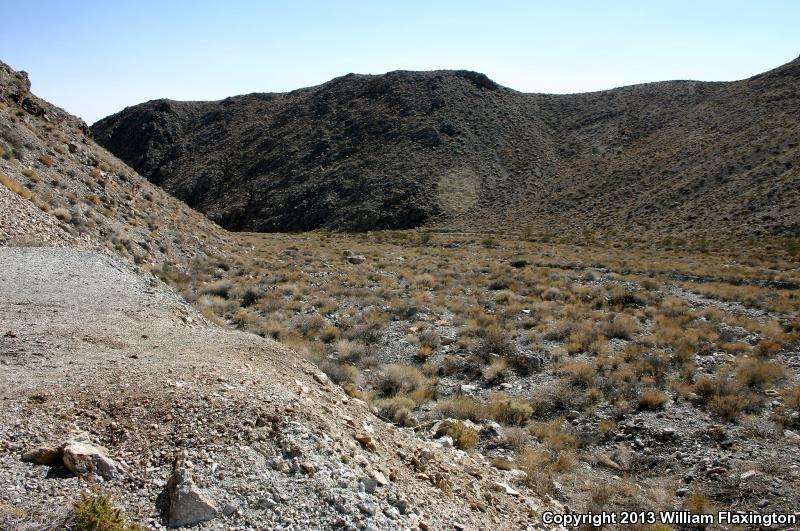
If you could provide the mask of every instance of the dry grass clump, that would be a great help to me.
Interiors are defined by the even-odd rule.
[[[638,322],[632,316],[625,314],[612,314],[602,327],[602,334],[606,337],[610,339],[616,338],[628,340],[632,338],[634,334],[638,333],[640,327]]]
[[[32,194],[25,186],[17,182],[10,178],[6,175],[0,173],[0,184],[12,191],[24,199],[30,199]]]
[[[92,487],[92,495],[82,493],[80,500],[73,505],[76,527],[82,531],[136,531],[142,529],[139,525],[131,522],[128,517],[120,509],[114,508],[111,500],[96,487]]]
[[[667,395],[657,389],[650,388],[642,391],[639,396],[638,403],[640,409],[651,410],[655,410],[662,409],[669,399]]]
[[[465,450],[475,447],[479,441],[479,435],[476,430],[466,425],[464,422],[456,421],[450,425],[446,433],[451,437],[457,447]]]
[[[388,397],[403,395],[410,397],[417,404],[432,399],[435,395],[435,389],[436,383],[428,378],[416,367],[409,365],[392,364],[387,366],[382,370],[380,375],[374,385],[375,389],[383,396]]]
[[[767,384],[771,384],[775,382],[786,378],[789,373],[788,369],[782,364],[777,362],[767,362],[756,359],[745,359],[740,362],[736,374],[736,378],[741,384],[750,388],[761,388]]]
[[[490,362],[490,364],[483,371],[483,378],[489,383],[495,383],[501,381],[504,377],[505,372],[508,367],[508,361],[503,358],[496,358]]]

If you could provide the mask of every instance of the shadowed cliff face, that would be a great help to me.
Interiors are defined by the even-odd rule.
[[[454,230],[520,230],[523,226],[537,232],[579,231],[756,235],[794,233],[800,229],[799,132],[795,112],[800,105],[800,61],[796,61],[747,80],[729,83],[678,81],[646,84],[587,94],[563,95],[523,94],[499,86],[483,75],[467,71],[393,72],[378,76],[346,75],[319,86],[281,94],[253,94],[212,102],[153,101],[128,108],[91,126],[98,141],[144,175],[231,230],[288,231],[328,228],[358,231],[426,226]]]

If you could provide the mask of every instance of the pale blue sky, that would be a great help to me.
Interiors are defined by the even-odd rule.
[[[3,21],[0,33],[0,59],[29,73],[36,93],[91,123],[128,105],[160,97],[176,99],[217,99],[240,93],[282,91],[318,84],[345,73],[381,73],[392,70],[469,69],[483,72],[501,84],[526,92],[583,92],[648,81],[671,79],[729,80],[745,78],[787,62],[800,55],[800,0],[588,1],[356,1],[174,1],[0,0]]]

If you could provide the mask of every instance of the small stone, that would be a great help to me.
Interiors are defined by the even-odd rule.
[[[361,264],[365,262],[367,258],[362,255],[351,255],[346,258],[349,263],[354,264]]]
[[[225,517],[229,516],[238,512],[238,508],[235,506],[231,504],[226,504],[223,509],[222,512]]]
[[[39,465],[55,466],[62,463],[62,453],[61,448],[55,447],[56,448],[41,447],[34,450],[27,452],[22,456],[22,461],[29,462]]]
[[[376,447],[371,437],[365,434],[359,433],[354,436],[355,440],[359,442],[362,446],[370,450],[375,451]]]
[[[358,504],[358,508],[364,513],[371,516],[375,514],[376,510],[375,506],[371,503],[364,501],[363,501]]]
[[[761,499],[757,504],[757,505],[759,508],[763,508],[769,505],[769,500],[765,499]]]
[[[365,492],[372,495],[375,491],[378,484],[376,480],[372,478],[367,477],[360,479],[360,483],[363,487]]]
[[[388,483],[388,481],[384,474],[379,471],[373,471],[372,476],[375,480],[379,486],[386,486]]]
[[[499,492],[503,492],[508,495],[513,496],[520,496],[520,492],[517,491],[508,485],[504,483],[500,482],[494,482],[494,488]]]
[[[681,497],[685,496],[689,491],[689,489],[685,487],[684,487],[677,489],[675,493],[677,495],[675,496]]]

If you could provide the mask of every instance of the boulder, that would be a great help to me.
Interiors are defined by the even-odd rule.
[[[86,439],[81,439],[70,441],[63,447],[62,458],[65,467],[79,477],[94,476],[98,476],[107,480],[115,479],[120,476],[120,469],[118,464],[106,455],[107,451],[105,448],[93,444]]]
[[[107,456],[107,450],[101,446],[92,443],[87,433],[79,433],[74,435],[66,442],[57,446],[36,448],[23,454],[22,460],[40,465],[54,466],[63,465],[71,472],[77,476],[92,479],[101,478],[107,480],[115,479],[121,476],[121,468],[115,461]]]
[[[219,510],[215,505],[195,484],[185,464],[186,454],[182,452],[176,457],[172,475],[167,484],[168,506],[168,526],[173,528],[186,526],[211,520],[219,514]]]

